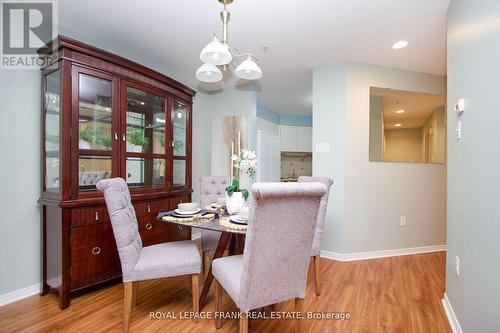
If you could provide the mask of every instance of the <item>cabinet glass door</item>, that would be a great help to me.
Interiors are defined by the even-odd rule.
[[[185,187],[187,184],[186,180],[187,174],[187,155],[188,149],[187,145],[188,135],[188,115],[189,117],[188,106],[185,102],[175,101],[172,104],[171,116],[172,118],[172,143],[171,143],[173,159],[173,163],[172,178],[174,187]]]
[[[45,151],[45,181],[44,186],[46,191],[58,193],[60,190],[60,71],[58,70],[44,77],[45,79],[44,85],[45,89],[44,100],[45,117],[44,121],[45,127]]]
[[[130,188],[140,189],[141,188],[154,188],[166,186],[166,148],[168,144],[166,132],[166,98],[157,93],[151,92],[136,86],[125,85],[126,97],[125,101],[126,109],[126,117],[125,121],[126,137],[125,147],[126,155],[125,168],[126,180]]]
[[[173,104],[173,113],[172,117],[173,129],[173,144],[172,142],[173,154],[175,156],[179,156],[186,157],[187,127],[187,106],[179,102],[175,101]]]
[[[99,180],[110,178],[115,174],[114,170],[113,159],[117,151],[118,134],[115,128],[115,110],[114,103],[113,88],[115,79],[106,75],[83,69],[78,69],[78,83],[78,172],[77,176],[80,191],[95,190],[95,186]]]

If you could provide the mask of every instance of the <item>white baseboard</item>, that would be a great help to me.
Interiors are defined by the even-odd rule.
[[[463,333],[463,332],[449,300],[446,293],[444,293],[444,298],[441,300],[448,319],[451,329],[453,333]]]
[[[446,251],[446,245],[436,245],[434,246],[429,246],[409,248],[395,249],[378,251],[374,251],[353,253],[340,253],[323,250],[321,250],[321,257],[322,257],[339,261],[349,261],[364,260],[371,259],[406,255]]]
[[[41,289],[41,284],[40,283],[20,289],[1,295],[0,296],[0,306],[2,306],[22,299],[39,293]]]

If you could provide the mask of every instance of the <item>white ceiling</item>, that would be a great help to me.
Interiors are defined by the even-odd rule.
[[[231,18],[229,29],[229,43],[243,51],[255,52],[259,59],[258,63],[264,72],[259,84],[259,103],[278,112],[294,115],[310,115],[312,107],[312,69],[318,66],[343,61],[353,61],[437,74],[445,74],[445,47],[446,13],[450,0],[312,0],[308,1],[284,0],[236,0],[229,7]],[[194,88],[200,87],[194,75],[200,63],[199,52],[209,41],[213,32],[220,35],[221,27],[219,13],[222,7],[216,0],[150,0],[146,1],[118,0],[59,0],[59,18],[60,30],[106,46],[113,50],[123,50],[126,55],[144,64],[160,64],[165,73]],[[401,50],[393,50],[390,45],[401,38],[409,41],[409,46]],[[261,46],[268,46],[268,52],[262,53]],[[224,85],[235,85],[234,80],[228,80]]]
[[[426,93],[421,93],[383,88],[371,87],[370,94],[382,97],[382,109],[385,129],[394,129],[417,128],[422,127],[430,115],[434,112],[436,108],[445,106],[445,97],[440,95],[434,95]],[[401,109],[406,112],[398,114],[396,111]],[[401,127],[396,127],[395,124],[401,124]]]

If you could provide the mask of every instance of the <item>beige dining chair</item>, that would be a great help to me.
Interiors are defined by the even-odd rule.
[[[324,184],[328,190],[325,194],[321,199],[321,201],[318,213],[317,218],[311,256],[313,258],[314,266],[314,272],[315,292],[317,296],[321,296],[321,277],[320,279],[321,266],[320,247],[325,221],[329,195],[330,190],[333,180],[327,177],[319,177],[301,176],[297,179],[299,183],[314,182],[318,182]]]
[[[217,198],[225,196],[225,190],[230,184],[230,176],[202,176],[200,179],[200,195],[201,207],[203,208],[211,204],[216,202]],[[220,232],[201,229],[201,240],[203,259],[203,270],[209,266],[210,256],[210,252],[215,250],[221,235]]]
[[[143,247],[138,228],[138,224],[134,209],[126,182],[121,178],[114,178],[99,181],[96,186],[103,193],[110,218],[121,264],[124,287],[123,320],[122,332],[129,332],[130,317],[137,298],[137,283],[141,281],[179,276],[191,276],[191,282],[193,311],[199,312],[199,275],[201,268],[201,260],[198,248],[194,241],[179,241],[164,243]]]
[[[215,299],[215,312],[221,312],[222,288],[228,293],[241,312],[240,325],[240,333],[248,332],[248,311],[295,298],[295,311],[302,313],[307,279],[307,275],[317,216],[322,196],[326,193],[325,185],[318,183],[257,183],[252,185],[252,197],[249,201],[250,212],[243,255],[232,256],[215,259],[212,264],[213,274],[216,280]],[[215,323],[216,329],[222,326],[221,316],[217,316]],[[301,332],[301,320],[297,319],[297,331]]]

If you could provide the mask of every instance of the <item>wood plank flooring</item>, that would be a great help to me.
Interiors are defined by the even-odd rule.
[[[350,320],[303,320],[304,332],[424,332],[451,332],[440,300],[443,296],[445,279],[445,252],[434,253],[352,262],[339,262],[322,258],[322,271],[323,291],[320,297],[315,296],[313,274],[309,274],[309,278],[304,306],[304,311],[350,312]],[[57,296],[54,292],[44,297],[33,296],[0,308],[0,332],[121,332],[123,283],[114,283],[82,293],[72,299],[71,305],[67,310],[59,311]],[[150,312],[178,313],[192,310],[189,294],[189,278],[181,277],[140,283],[137,306],[132,311],[130,332],[221,332],[238,332],[238,319],[224,319],[221,329],[216,331],[213,320],[201,320],[196,324],[189,319],[150,319]],[[251,321],[250,332],[294,332],[293,320],[256,319]],[[224,311],[238,311],[225,292],[222,306]],[[214,292],[213,287],[202,311],[214,311]],[[294,300],[278,304],[277,311],[294,311]]]

